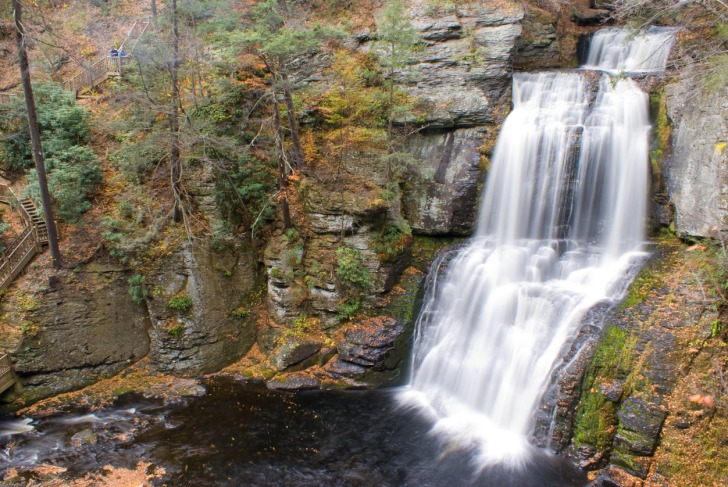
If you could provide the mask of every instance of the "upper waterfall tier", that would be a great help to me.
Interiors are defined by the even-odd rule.
[[[592,102],[588,82],[578,73],[515,74],[513,94],[514,108],[504,124],[495,150],[479,220],[478,235],[494,237],[502,243],[514,243],[522,239],[556,240],[566,239],[604,247],[612,257],[634,247],[642,240],[646,205],[648,134],[647,96],[630,79],[614,83],[606,75],[600,80],[597,98]]]
[[[652,27],[636,33],[623,28],[615,27],[598,30],[591,37],[588,54],[583,69],[594,69],[612,72],[649,73],[658,73],[665,70],[669,53],[674,43],[676,28]]]

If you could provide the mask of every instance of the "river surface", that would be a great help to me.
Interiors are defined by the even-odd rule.
[[[225,377],[205,381],[207,392],[204,396],[177,400],[169,404],[132,394],[123,397],[112,407],[92,412],[76,411],[31,422],[0,418],[0,479],[10,467],[22,471],[42,463],[68,468],[65,478],[74,478],[100,470],[105,465],[132,469],[141,459],[166,470],[165,476],[154,481],[156,485],[234,486],[514,486],[578,486],[586,484],[583,475],[566,460],[537,449],[524,469],[475,467],[476,448],[469,449],[459,444],[451,449],[430,432],[432,423],[415,411],[403,408],[396,398],[397,389],[362,392],[313,392],[293,394],[272,392],[260,384],[242,383]]]

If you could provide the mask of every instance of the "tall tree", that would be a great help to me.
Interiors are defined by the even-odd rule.
[[[284,224],[287,228],[290,224],[287,197],[288,173],[291,168],[304,169],[306,162],[300,140],[293,99],[293,87],[289,74],[289,64],[294,58],[320,46],[322,39],[339,35],[338,31],[317,26],[311,27],[306,25],[302,11],[298,9],[293,13],[289,0],[266,0],[257,4],[250,12],[250,27],[245,33],[242,40],[247,49],[258,57],[266,66],[271,76],[271,96],[274,112],[274,128],[279,168],[280,201],[282,207]],[[288,124],[288,132],[291,146],[287,154],[285,150],[284,133],[280,111],[280,100],[284,103]]]
[[[401,0],[389,0],[386,4],[378,21],[378,28],[379,40],[376,46],[380,55],[380,62],[385,66],[389,92],[390,108],[394,106],[395,86],[401,81],[398,77],[398,71],[404,70],[420,39],[417,32],[413,27]]]
[[[290,156],[290,166],[302,168],[306,165],[301,145],[293,100],[294,87],[290,77],[290,63],[295,58],[320,47],[323,40],[342,36],[342,32],[333,28],[316,25],[311,26],[306,24],[303,9],[295,8],[298,2],[290,0],[266,0],[257,4],[250,12],[250,25],[242,40],[247,49],[259,57],[265,64],[270,72],[272,81],[272,93],[274,97],[282,99],[285,106],[291,143]]]
[[[14,17],[19,64],[27,112],[29,128],[33,150],[33,156],[36,168],[40,189],[43,209],[48,233],[49,245],[53,267],[59,270],[62,266],[62,262],[58,241],[58,236],[46,177],[45,166],[34,97],[32,87],[25,40],[25,31],[22,20],[22,4],[20,0],[13,0]]]
[[[173,26],[172,39],[173,47],[172,60],[170,72],[171,82],[171,90],[172,98],[171,103],[170,126],[171,138],[170,167],[171,183],[173,191],[174,202],[173,211],[173,221],[180,222],[182,218],[182,176],[180,152],[179,113],[180,107],[178,77],[180,61],[179,56],[179,38],[178,21],[177,0],[172,0],[172,20]]]

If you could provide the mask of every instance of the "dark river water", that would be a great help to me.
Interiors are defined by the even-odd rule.
[[[536,450],[532,459],[521,471],[494,467],[476,468],[473,461],[474,452],[448,446],[429,433],[431,425],[419,413],[399,407],[393,389],[368,392],[313,392],[294,394],[271,392],[261,385],[216,378],[205,382],[207,395],[175,401],[169,404],[132,395],[123,396],[113,407],[92,413],[77,411],[32,422],[0,417],[0,480],[9,467],[22,471],[40,463],[66,467],[68,479],[99,470],[106,464],[132,469],[140,459],[166,469],[166,476],[155,481],[158,485],[237,486],[489,486],[497,487],[580,486],[585,484],[584,476],[566,460]]]

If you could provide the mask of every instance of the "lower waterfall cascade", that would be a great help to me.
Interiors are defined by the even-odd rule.
[[[642,249],[647,208],[649,136],[648,96],[628,77],[595,76],[582,70],[569,72],[516,73],[513,79],[513,109],[503,124],[491,162],[475,235],[465,246],[440,257],[430,272],[427,294],[416,325],[411,385],[400,394],[401,403],[422,409],[434,422],[433,432],[445,442],[445,449],[475,448],[479,466],[498,464],[517,466],[528,461],[535,411],[563,351],[575,338],[585,314],[598,303],[615,302],[622,297],[631,278],[628,271],[646,257]],[[612,28],[595,34],[590,48],[611,55],[588,55],[604,71],[624,69],[637,58],[644,71],[658,72],[663,69],[671,42],[660,29],[631,38]]]

